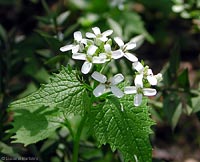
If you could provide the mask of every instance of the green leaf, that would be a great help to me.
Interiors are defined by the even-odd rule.
[[[200,111],[200,105],[199,107],[200,103],[200,93],[199,96],[195,97],[194,96],[191,100],[192,102],[193,112],[195,113]]]
[[[164,97],[163,106],[163,110],[165,115],[166,115],[168,122],[172,125],[173,125],[172,123],[172,119],[176,110],[177,109],[180,102],[181,102],[180,99],[179,95],[175,92],[171,92],[173,93],[168,93],[164,94],[163,99]]]
[[[82,114],[84,110],[82,108],[83,103],[84,105],[83,98],[86,94],[85,90],[82,83],[77,79],[76,73],[75,71],[68,68],[63,67],[59,74],[55,74],[53,75],[55,76],[50,78],[50,83],[41,86],[39,90],[28,96],[12,103],[10,106],[11,110],[14,110],[24,108],[29,109],[29,107],[35,106],[39,107],[43,106],[56,107],[64,109],[65,113],[68,114],[72,113],[77,114]]]
[[[116,35],[117,36],[122,37],[123,34],[121,33],[123,32],[122,29],[122,28],[118,22],[111,18],[108,18],[107,20],[109,25],[113,30]]]
[[[48,17],[36,16],[34,17],[41,23],[46,24],[50,24],[53,23],[49,20],[52,20]]]
[[[66,21],[70,14],[70,11],[66,11],[62,13],[56,18],[56,20],[58,25],[61,25]]]
[[[98,106],[93,107],[91,111],[89,122],[91,125],[91,130],[94,134],[98,141],[100,145],[108,143],[110,144],[112,150],[115,151],[117,148],[123,155],[125,162],[131,161],[138,162],[136,161],[143,162],[151,162],[152,156],[152,150],[151,145],[149,141],[149,134],[153,131],[149,128],[155,123],[150,119],[146,100],[145,98],[141,106],[137,107],[133,107],[133,95],[128,95],[130,96],[126,96],[119,100],[116,98],[110,98],[105,101],[105,103]]]
[[[189,89],[190,85],[188,75],[188,69],[183,70],[182,72],[178,77],[178,84],[181,88],[182,87],[186,89]]]
[[[92,26],[96,21],[97,23],[98,18],[99,20],[99,15],[97,14],[92,13],[88,13],[84,16],[80,17],[78,21],[79,21],[81,25],[85,26],[83,27],[88,27]]]
[[[127,40],[131,38],[130,37],[131,33],[136,34],[143,34],[146,39],[152,43],[155,41],[153,39],[146,30],[144,26],[144,24],[140,16],[140,15],[135,12],[123,12],[122,14],[124,22],[123,24],[124,26],[124,36]]]
[[[170,71],[172,79],[174,76],[175,78],[174,74],[175,76],[178,69],[179,69],[180,63],[180,48],[178,44],[175,44],[172,50],[170,58],[169,73]]]
[[[62,44],[61,43],[57,38],[57,37],[50,35],[49,34],[44,32],[40,30],[34,30],[41,36],[42,36],[43,39],[47,42],[49,46],[52,50],[57,52],[58,50],[59,52],[59,49]]]
[[[2,142],[0,142],[0,154],[3,154],[8,155],[14,157],[20,157],[20,156],[17,152],[16,148],[10,146]]]
[[[2,25],[0,23],[0,38],[4,39],[2,40],[6,42],[7,38],[7,34],[6,31]]]
[[[10,138],[14,139],[15,140],[11,142],[16,143],[22,143],[26,146],[30,144],[35,143],[39,141],[47,138],[52,135],[54,131],[62,125],[61,123],[65,120],[64,119],[63,114],[57,109],[53,108],[41,107],[40,108],[31,106],[30,109],[21,109],[15,110],[14,120],[13,125],[13,129],[10,130],[11,133],[16,133],[15,135]]]
[[[174,130],[179,120],[182,113],[182,105],[180,102],[179,104],[175,110],[175,111],[173,115],[171,121],[172,119],[172,127]]]
[[[10,131],[17,134],[12,137],[16,140],[13,142],[18,142],[23,143],[26,145],[37,142],[50,136],[57,128],[61,126],[64,121],[64,116],[71,114],[83,114],[85,106],[84,102],[87,96],[85,89],[83,87],[82,83],[78,80],[76,75],[76,71],[70,69],[70,67],[67,68],[63,67],[59,74],[54,74],[54,77],[51,77],[49,83],[41,86],[39,90],[26,97],[14,102],[10,104],[10,110],[14,111],[15,116],[14,117],[13,129]]]

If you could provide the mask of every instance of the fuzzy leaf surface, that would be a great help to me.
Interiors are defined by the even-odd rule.
[[[147,104],[146,99],[144,99],[142,105],[138,107],[133,107],[133,96],[129,95],[130,96],[126,96],[119,100],[116,98],[111,98],[107,99],[105,103],[97,106],[93,107],[89,121],[91,124],[91,130],[97,139],[100,145],[108,143],[113,151],[117,149],[122,153],[125,162],[131,161],[136,162],[152,162],[152,149],[149,138],[149,134],[152,133],[150,128],[154,123],[149,116],[148,108]]]
[[[37,91],[26,97],[21,99],[14,102],[10,105],[11,110],[22,109],[30,109],[30,107],[40,107],[44,106],[51,107],[55,107],[59,108],[63,110],[65,114],[71,114],[69,113],[78,114],[82,114],[84,111],[82,107],[83,107],[84,101],[84,97],[86,94],[85,90],[82,84],[77,78],[76,73],[75,71],[68,68],[63,67],[59,74],[54,74],[54,76],[50,78],[50,82],[48,84],[42,85],[40,89]]]

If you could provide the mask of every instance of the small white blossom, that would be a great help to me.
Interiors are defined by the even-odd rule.
[[[151,86],[152,85],[157,85],[158,81],[155,75],[153,75],[153,73],[151,69],[148,69],[147,78],[147,79]]]
[[[124,56],[125,57],[132,62],[134,62],[138,61],[138,58],[133,54],[128,52],[128,50],[134,49],[136,47],[136,43],[134,42],[129,42],[125,44],[124,43],[120,37],[115,37],[114,39],[116,43],[117,43],[120,48],[119,50],[113,51],[113,57],[118,58],[120,58]]]
[[[103,56],[107,58],[107,61],[110,61],[112,59],[116,59],[120,58],[116,55],[113,55],[113,50],[112,52],[110,44],[105,44],[104,47],[105,53],[101,53],[101,55],[105,55]]]
[[[76,31],[75,33],[74,31],[74,43],[69,45],[66,45],[60,48],[60,51],[65,52],[71,50],[72,50],[72,53],[77,53],[78,51],[82,51],[84,48],[84,44],[88,43],[87,42],[87,40],[82,38],[82,35],[80,31]]]
[[[143,74],[143,77],[144,75],[150,84],[151,85],[157,85],[158,82],[162,80],[162,74],[153,75],[153,73],[151,69],[150,70],[148,66],[146,66],[144,67],[139,61],[138,62],[134,62],[132,65],[135,70],[141,74]]]
[[[101,96],[102,94],[106,92],[106,90],[110,90],[115,96],[119,98],[123,97],[124,93],[116,86],[118,84],[124,80],[124,76],[121,74],[116,74],[112,79],[108,80],[107,81],[107,77],[100,73],[95,71],[92,75],[92,79],[93,78],[97,81],[101,83],[93,90],[93,94],[97,97]]]
[[[99,40],[103,42],[105,42],[109,39],[107,37],[111,35],[113,32],[113,30],[107,30],[102,33],[101,32],[99,28],[98,27],[94,27],[93,29],[92,27],[93,33],[89,32],[86,33],[86,37],[89,38],[91,38],[96,39],[96,43],[98,43]]]
[[[136,76],[136,77],[134,81],[135,82],[135,86],[129,86],[125,87],[124,92],[126,94],[135,94],[134,99],[134,104],[135,106],[139,106],[142,102],[142,99],[143,95],[146,96],[152,96],[156,95],[157,92],[156,89],[150,88],[143,88],[143,83],[142,78],[143,80],[143,75],[141,74],[137,75]]]
[[[74,53],[72,56],[73,59],[81,60],[85,60],[85,61],[82,66],[81,71],[84,74],[90,73],[89,72],[91,69],[93,64],[101,64],[106,62],[107,61],[106,56],[99,54],[99,56],[96,56],[95,53],[98,48],[99,47],[94,46],[96,45],[93,45],[89,46],[89,47],[86,54],[84,53]]]

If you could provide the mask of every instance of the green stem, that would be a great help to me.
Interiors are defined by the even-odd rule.
[[[68,119],[65,118],[65,122],[63,123],[66,128],[68,128],[69,131],[72,137],[72,139],[74,139],[74,135],[70,122],[69,123]]]
[[[110,61],[108,62],[106,62],[102,68],[101,67],[100,73],[103,73],[104,69],[106,68]]]
[[[80,122],[80,125],[79,126],[76,134],[74,140],[73,153],[72,162],[78,162],[78,157],[79,147],[80,137],[86,120],[86,113]]]
[[[51,12],[46,1],[47,0],[42,0],[41,3],[42,1],[42,6],[43,6],[47,14],[50,15]]]

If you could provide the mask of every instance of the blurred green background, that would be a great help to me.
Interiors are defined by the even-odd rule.
[[[43,162],[69,162],[72,154],[72,141],[68,131],[61,129],[57,130],[51,138],[25,147],[20,144],[12,144],[10,138],[13,134],[7,132],[12,126],[13,114],[7,111],[7,107],[12,101],[25,96],[38,89],[41,83],[47,83],[50,74],[56,72],[60,69],[61,65],[74,64],[69,52],[63,53],[58,50],[61,46],[71,43],[73,38],[73,32],[79,30],[83,32],[90,31],[92,27],[98,26],[103,31],[109,29],[113,29],[113,36],[120,36],[124,41],[128,41],[138,35],[144,35],[145,39],[141,47],[134,51],[139,59],[142,60],[152,68],[155,74],[161,71],[163,75],[163,82],[157,87],[158,95],[150,100],[151,111],[151,115],[157,124],[152,128],[155,132],[151,137],[153,149],[153,161],[158,162],[190,162],[200,161],[200,60],[200,0],[158,0],[154,1],[144,0],[33,0],[0,0],[0,157],[36,157]],[[121,162],[120,153],[116,151],[114,155],[107,144],[101,148],[97,148],[95,139],[87,136],[85,131],[80,144],[80,162]],[[125,61],[121,60],[115,65],[118,72],[124,71],[127,76],[132,74],[131,64]],[[72,123],[75,129],[78,118]]]

